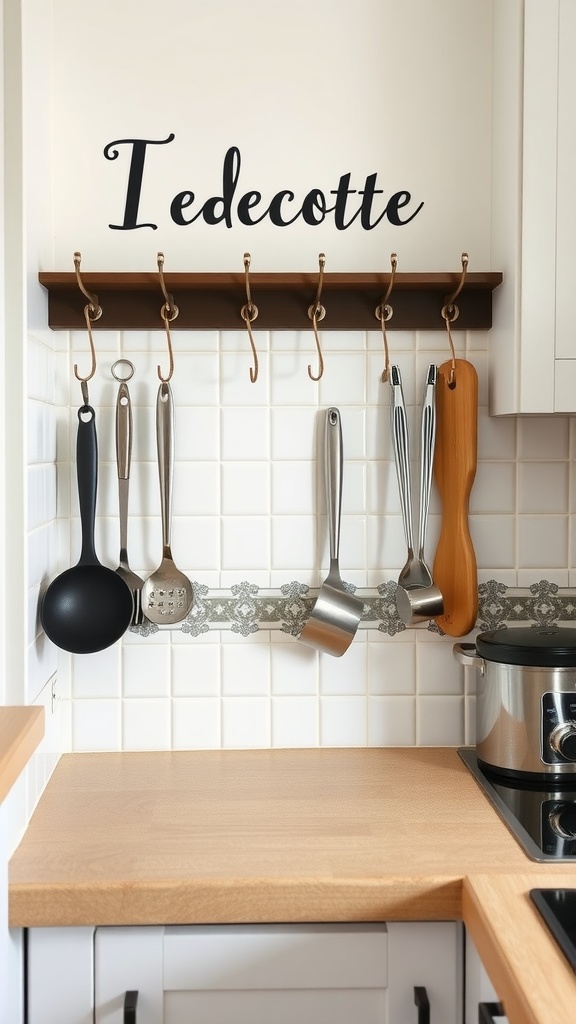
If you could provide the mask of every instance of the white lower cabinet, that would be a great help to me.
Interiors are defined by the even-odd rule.
[[[30,929],[28,941],[28,1024],[275,1024],[461,1024],[463,1017],[463,927],[455,922],[395,923],[108,927],[92,929]],[[65,994],[74,970],[74,991],[68,1008]],[[75,944],[76,954],[71,954],[70,939]]]
[[[499,1012],[502,1008],[499,998],[490,980],[470,935],[466,931],[465,940],[465,976],[466,980],[465,991],[465,1009],[464,1020],[465,1024],[509,1024],[506,1016]]]

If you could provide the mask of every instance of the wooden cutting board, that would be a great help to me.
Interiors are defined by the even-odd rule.
[[[467,635],[475,626],[478,606],[476,557],[470,535],[468,518],[469,498],[476,472],[477,460],[477,436],[478,380],[475,368],[469,361],[458,359],[455,363],[455,387],[450,388],[451,360],[439,366],[436,390],[436,412],[437,416],[434,472],[442,504],[442,526],[433,567],[433,577],[443,596],[445,612],[435,620],[446,634],[457,637]]]

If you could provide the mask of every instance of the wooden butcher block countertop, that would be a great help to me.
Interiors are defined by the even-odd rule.
[[[44,736],[44,711],[43,707],[21,706],[0,706],[0,803],[5,798]]]
[[[501,998],[511,1000],[510,1024],[554,1024],[571,1018],[532,1011],[529,994],[532,973],[513,950],[525,942],[524,932],[512,934],[516,906],[530,923],[532,956],[552,957],[557,998],[561,991],[576,1020],[576,980],[525,895],[532,886],[576,885],[576,864],[559,868],[530,861],[491,806],[454,748],[324,749],[72,754],[62,756],[10,865],[9,913],[12,926],[459,919],[463,916],[491,972],[496,970]],[[499,909],[496,925],[487,907]]]

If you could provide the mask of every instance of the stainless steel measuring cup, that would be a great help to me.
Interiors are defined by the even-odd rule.
[[[424,552],[432,477],[435,436],[435,388],[437,376],[437,367],[430,363],[427,374],[421,424],[419,524],[418,533],[418,555],[414,554],[413,523],[409,454],[409,432],[399,367],[395,365],[391,367],[392,407],[392,433],[404,530],[408,553],[407,560],[399,576],[396,594],[396,603],[398,614],[406,626],[441,615],[443,611],[443,600],[441,592],[434,582],[424,557]]]
[[[339,571],[339,546],[342,492],[343,456],[341,421],[339,409],[329,408],[326,414],[324,444],[324,464],[330,552],[330,569],[316,599],[311,614],[298,638],[304,643],[320,651],[338,657],[348,649],[357,631],[364,610],[364,602],[346,590]]]

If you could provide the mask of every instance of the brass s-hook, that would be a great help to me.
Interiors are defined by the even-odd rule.
[[[84,404],[89,405],[87,382],[94,376],[96,369],[96,360],[95,349],[92,332],[92,322],[98,320],[102,315],[102,309],[99,303],[97,295],[88,291],[83,283],[80,271],[81,263],[81,253],[76,251],[73,257],[77,282],[82,294],[89,300],[84,309],[84,314],[88,335],[91,358],[91,368],[89,374],[83,377],[79,374],[77,362],[73,366],[75,378],[80,381]]]
[[[258,308],[252,300],[251,295],[249,278],[249,274],[251,259],[250,253],[245,252],[244,257],[245,285],[247,302],[242,307],[240,311],[240,315],[245,322],[253,355],[253,367],[250,367],[250,379],[253,384],[257,381],[259,369],[258,358],[251,325],[258,315]]]
[[[398,261],[396,253],[391,253],[390,259],[391,263],[391,273],[388,288],[384,296],[375,311],[375,316],[380,321],[383,338],[384,351],[385,357],[385,366],[381,376],[382,382],[386,382],[389,378],[390,366],[388,342],[386,328],[386,322],[392,318],[393,314],[393,308],[388,302],[393,288]]]
[[[165,283],[163,270],[164,266],[164,254],[161,252],[157,252],[157,263],[161,289],[165,300],[160,312],[161,317],[164,323],[166,334],[169,359],[169,368],[167,376],[163,376],[160,365],[157,366],[157,370],[158,376],[161,382],[166,383],[170,381],[172,377],[174,369],[174,364],[170,324],[179,315],[179,310],[175,303],[172,295],[167,291]]]
[[[469,261],[469,255],[464,251],[461,255],[462,272],[459,283],[456,289],[450,296],[446,298],[441,311],[441,314],[445,322],[451,354],[451,368],[448,386],[453,389],[456,385],[455,373],[456,369],[456,362],[455,349],[451,331],[451,324],[457,320],[460,312],[455,300],[461,292],[464,285]]]
[[[317,375],[313,375],[311,364],[308,365],[308,374],[311,380],[316,381],[320,380],[324,371],[324,365],[317,323],[325,318],[326,312],[325,308],[320,302],[326,258],[324,253],[319,253],[319,275],[318,284],[315,301],[308,309],[308,316],[312,321],[313,328],[318,357],[318,371]]]

